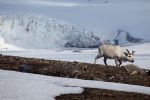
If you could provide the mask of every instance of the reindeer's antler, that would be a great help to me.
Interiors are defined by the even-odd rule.
[[[127,48],[126,51],[130,54],[129,50]]]

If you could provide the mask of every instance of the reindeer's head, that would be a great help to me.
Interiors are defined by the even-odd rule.
[[[134,60],[134,56],[135,50],[134,52],[133,50],[131,54],[128,49],[125,50],[128,52],[124,52],[126,61],[132,62],[133,64]]]

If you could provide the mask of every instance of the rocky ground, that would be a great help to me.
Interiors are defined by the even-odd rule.
[[[129,65],[120,67],[110,66],[106,66],[97,64],[93,64],[76,62],[56,61],[52,60],[48,60],[31,58],[27,58],[10,56],[5,56],[1,55],[0,58],[0,69],[17,71],[31,73],[46,75],[62,77],[76,78],[81,79],[104,81],[122,83],[139,85],[146,86],[150,87],[150,78],[148,70],[142,69],[134,65]],[[83,93],[81,94],[66,94],[56,97],[57,100],[102,100],[100,99],[106,100],[104,99],[114,100],[118,99],[119,100],[134,100],[132,99],[139,100],[150,100],[150,95],[146,95],[135,93],[120,92],[116,91],[99,89],[93,89],[85,88]]]
[[[120,92],[116,91],[108,90],[101,89],[85,88],[82,94],[66,94],[56,97],[56,100],[149,100],[150,98],[150,96],[136,93],[121,92],[119,91]]]

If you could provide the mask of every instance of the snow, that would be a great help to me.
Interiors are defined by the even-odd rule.
[[[24,73],[9,71],[0,70],[0,100],[54,100],[54,97],[58,96],[62,94],[75,93],[80,93],[83,91],[83,87],[90,88],[108,89],[120,91],[133,92],[139,93],[146,94],[150,95],[150,87],[141,86],[135,85],[124,84],[109,82],[97,81],[83,80],[79,79],[63,78],[59,77],[45,76],[41,75]]]
[[[16,50],[14,51],[19,50],[23,50],[23,48],[21,48],[14,46],[15,45],[5,43],[4,39],[1,37],[0,38],[0,50]]]
[[[29,14],[25,14],[7,15],[2,15],[0,19],[1,23],[0,24],[0,38],[2,38],[4,39],[6,43],[14,45],[18,47],[20,47],[28,49],[45,49],[58,48],[62,48],[66,46],[69,47],[69,46],[78,47],[89,47],[98,46],[100,42],[100,40],[99,38],[95,36],[93,32],[83,28],[80,28],[72,24],[57,19],[51,18],[39,14],[35,14],[27,13]]]
[[[33,75],[21,73],[5,71],[0,70],[0,89],[0,99],[3,100],[54,100],[54,97],[60,95],[60,94],[71,93],[79,93],[83,91],[83,89],[79,87],[66,87],[59,85],[58,85],[54,83],[55,77],[53,77],[49,79],[49,77],[46,77],[38,75]]]
[[[106,39],[100,38],[105,36],[106,35],[102,34],[99,35],[90,30],[84,28],[80,28],[70,23],[56,19],[45,16],[38,14],[34,14],[28,13],[26,14],[25,14],[4,15],[0,16],[0,49],[2,48],[8,50],[14,49],[18,50],[22,48],[27,49],[49,49],[64,48],[66,49],[68,47],[87,48],[97,47],[101,44],[105,42],[109,41],[113,44],[115,38],[117,33],[112,33],[113,37],[110,38],[109,35],[107,36],[108,40]],[[118,40],[120,45],[124,45],[125,44],[129,45],[134,44],[127,40],[127,33],[129,36],[133,33],[130,33],[121,29],[118,30],[121,30],[121,34],[117,37]],[[136,40],[140,38],[137,38],[131,37]],[[139,42],[143,42],[148,40],[143,40]]]
[[[43,49],[37,50],[33,49],[21,50],[17,51],[13,50],[0,50],[0,54],[7,55],[20,56],[25,57],[42,58],[51,60],[55,60],[70,61],[74,61],[90,63],[94,63],[94,59],[98,52],[98,50],[96,49],[83,49],[76,48],[72,49],[54,49],[49,50]],[[135,61],[136,62],[132,63],[142,68],[146,69],[150,69],[150,61],[149,63],[150,57],[150,43],[144,43],[140,44],[131,46],[126,46],[122,48],[127,49],[125,48],[129,49],[131,52],[132,50],[136,51],[135,54]],[[109,60],[109,58],[107,62],[109,66],[110,65],[115,65],[115,64],[114,60]],[[97,60],[97,64],[104,64],[102,58],[101,58]],[[129,62],[125,62],[121,65],[125,65],[130,64]],[[76,51],[78,52],[75,52]]]
[[[150,43],[143,43],[141,44],[140,44],[135,45],[131,46],[126,47],[131,50],[131,49],[135,50],[138,55],[150,55]]]

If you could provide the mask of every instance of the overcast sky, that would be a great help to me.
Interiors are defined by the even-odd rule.
[[[80,26],[83,27],[91,29],[96,31],[98,25],[97,25],[99,17],[97,13],[97,7],[101,6],[104,4],[105,6],[105,0],[92,0],[92,3],[91,0],[0,0],[0,12],[1,14],[14,13],[26,13],[30,12],[37,13],[49,16],[55,18],[56,18],[73,23],[80,27]]]
[[[0,0],[0,3],[11,4],[16,4],[31,5],[46,6],[50,6],[48,7],[53,6],[65,6],[69,7],[80,6],[87,6],[92,5],[90,6],[97,5],[99,4],[97,3],[104,3],[107,1],[105,0]],[[111,0],[106,0],[109,1]]]

